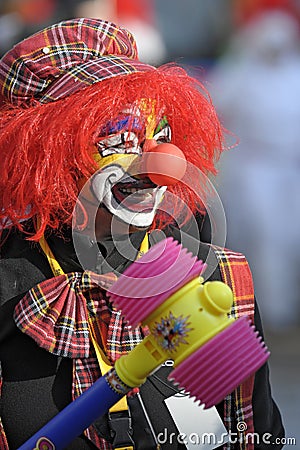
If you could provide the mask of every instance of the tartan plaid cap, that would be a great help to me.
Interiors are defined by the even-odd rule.
[[[129,31],[110,22],[98,19],[86,18],[80,18],[60,22],[46,28],[23,40],[4,55],[0,61],[0,103],[5,101],[18,106],[30,105],[34,99],[42,103],[58,100],[92,84],[111,77],[149,70],[154,70],[154,68],[138,60],[137,49],[135,39]]]

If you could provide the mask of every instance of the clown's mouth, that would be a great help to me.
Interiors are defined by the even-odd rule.
[[[122,206],[132,211],[144,211],[142,212],[152,211],[155,205],[156,196],[158,191],[159,187],[151,183],[123,183],[125,182],[115,184],[112,189],[112,193],[118,204],[122,204]]]

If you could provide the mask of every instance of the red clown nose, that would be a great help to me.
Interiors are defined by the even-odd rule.
[[[156,140],[152,139],[146,141],[144,145],[145,169],[149,178],[150,178],[152,182],[160,186],[168,186],[173,185],[182,179],[186,171],[187,165],[186,159],[183,152],[175,145],[170,143],[157,144]]]

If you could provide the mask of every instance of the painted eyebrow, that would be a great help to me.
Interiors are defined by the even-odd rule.
[[[169,125],[168,121],[165,115],[160,121],[156,127],[154,131],[154,134],[158,133],[160,131],[164,128]]]
[[[116,133],[122,131],[128,131],[130,128],[130,131],[138,130],[138,131],[143,129],[144,128],[144,124],[139,117],[126,116],[121,119],[114,121],[109,121],[102,130],[100,134],[106,134],[108,135]]]

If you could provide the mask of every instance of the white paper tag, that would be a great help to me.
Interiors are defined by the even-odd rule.
[[[228,433],[215,407],[204,410],[202,405],[200,405],[187,395],[177,394],[166,399],[165,402],[179,431],[179,436],[168,435],[167,429],[164,433],[159,433],[158,440],[161,445],[165,444],[180,443],[186,445],[188,450],[194,450],[198,449],[207,450],[216,448],[228,442]]]

